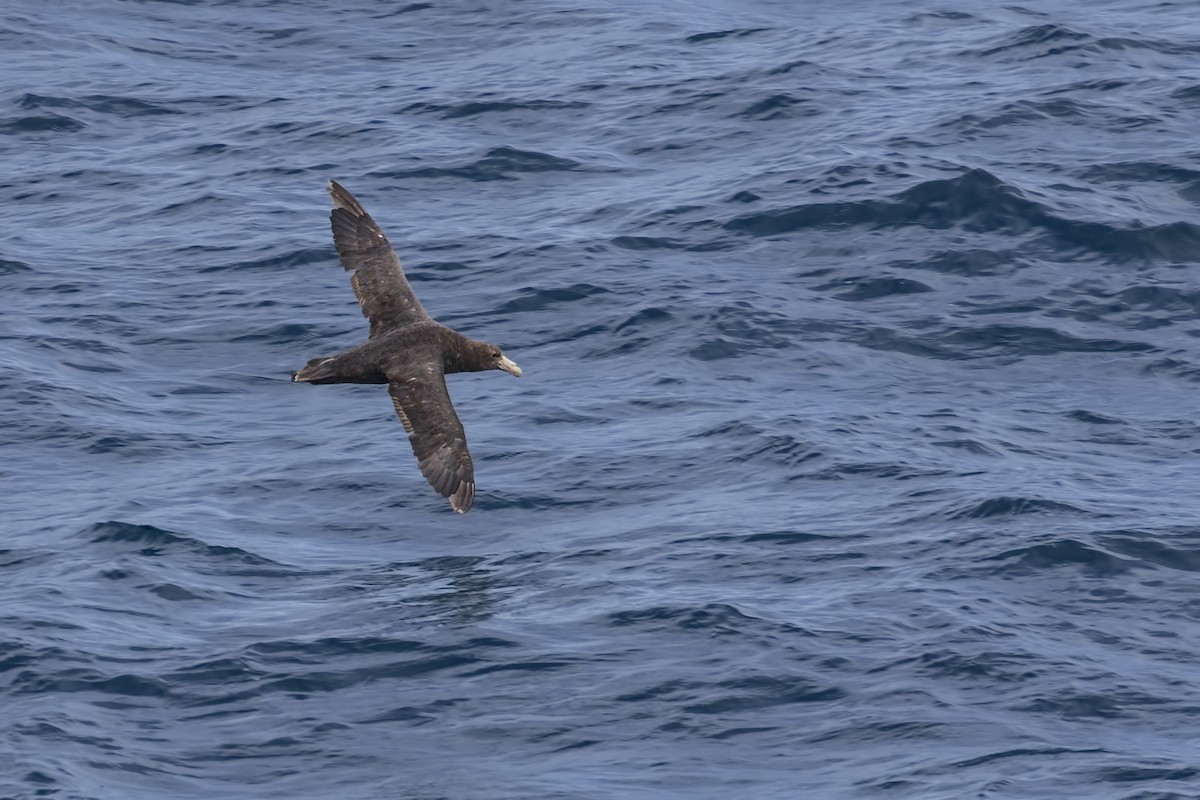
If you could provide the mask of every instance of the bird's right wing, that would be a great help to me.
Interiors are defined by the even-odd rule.
[[[370,321],[370,336],[410,323],[431,319],[416,297],[388,240],[378,225],[353,196],[334,180],[328,187],[333,206],[330,218],[334,242],[344,268],[351,273],[351,282],[364,316]]]
[[[454,512],[465,513],[472,505],[475,489],[472,459],[468,451],[464,429],[451,402],[440,363],[425,363],[388,372],[390,395],[397,413],[409,435],[410,442],[422,473],[433,488],[449,499]]]

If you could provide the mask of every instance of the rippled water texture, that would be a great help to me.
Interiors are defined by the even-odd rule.
[[[1198,388],[1200,331],[1200,17],[1192,3],[986,4],[726,2],[167,2],[13,0],[0,11],[2,203],[0,370],[0,797],[105,800],[248,798],[651,800],[662,798],[1063,798],[1169,800],[1200,797]],[[387,229],[426,308],[447,325],[505,347],[526,375],[453,375],[449,384],[476,458],[477,504],[460,517],[424,483],[382,387],[292,385],[290,371],[363,338],[367,329],[331,247],[324,182],[342,180]]]

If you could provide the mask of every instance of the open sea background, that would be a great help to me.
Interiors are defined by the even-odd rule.
[[[0,248],[0,798],[73,800],[315,798],[444,800],[728,798],[1064,798],[1162,800],[1200,797],[1200,277],[1200,14],[1191,2],[894,2],[451,0],[440,2],[9,0],[0,11],[2,240]],[[453,375],[449,384],[477,460],[477,506],[460,517],[423,482],[383,387],[292,385],[289,371],[365,338],[366,327],[329,241],[326,179],[344,181],[388,231],[426,308],[447,325],[503,346],[526,374]]]

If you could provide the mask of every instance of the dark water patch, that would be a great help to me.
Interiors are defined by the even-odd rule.
[[[27,342],[35,344],[37,349],[62,353],[82,353],[111,356],[121,355],[127,352],[124,348],[101,340],[72,337],[32,336],[26,338]]]
[[[524,492],[520,494],[504,493],[494,491],[476,494],[475,506],[495,511],[504,510],[521,510],[528,511],[573,508],[577,509],[592,508],[610,508],[620,506],[620,501],[614,497],[613,491],[627,491],[638,487],[624,485],[608,489],[593,484],[574,481],[563,484],[570,491],[572,499],[564,501],[553,493]]]
[[[951,345],[976,357],[984,355],[1046,356],[1064,353],[1083,352],[1127,353],[1152,351],[1156,349],[1153,345],[1143,342],[1108,339],[1084,339],[1049,328],[1029,326],[996,324],[976,327],[955,329],[938,337],[940,343]]]
[[[736,462],[742,463],[760,461],[791,467],[795,467],[810,461],[821,458],[824,454],[809,444],[799,441],[789,434],[763,436],[760,442],[748,445],[730,457]]]
[[[679,240],[663,237],[622,236],[611,239],[613,245],[624,249],[636,251],[665,249],[670,250],[686,249],[686,245]]]
[[[422,167],[405,170],[379,170],[368,173],[369,177],[396,180],[414,178],[456,178],[482,182],[501,180],[513,180],[512,174],[552,172],[573,172],[588,169],[579,161],[536,151],[529,151],[506,146],[489,149],[484,156],[464,165],[449,167]]]
[[[733,737],[766,733],[777,730],[779,728],[767,726],[751,726],[747,727],[736,727],[723,730],[708,736],[708,738],[718,741],[733,738]]]
[[[88,668],[70,668],[56,671],[51,674],[41,674],[28,670],[14,678],[10,689],[18,694],[31,694],[93,692],[98,694],[131,697],[165,697],[170,693],[167,685],[161,680],[133,674],[107,675],[97,670]]]
[[[801,59],[794,59],[771,69],[766,73],[772,76],[789,74],[795,71],[800,70],[815,72],[822,69],[819,65],[812,61]]]
[[[947,519],[981,519],[997,517],[1007,517],[1031,514],[1085,514],[1090,512],[1067,503],[1037,498],[1006,496],[999,496],[980,501],[964,507],[947,512]]]
[[[1019,235],[1045,215],[1040,205],[1027,199],[1021,191],[981,169],[976,169],[956,178],[930,181],[920,184],[897,195],[893,204],[887,208],[887,220],[880,220],[885,224],[914,224],[935,228],[959,226],[968,231],[1003,231]]]
[[[1154,375],[1171,376],[1192,382],[1200,381],[1200,365],[1183,359],[1167,357],[1149,362],[1142,367],[1142,372],[1148,375]]]
[[[741,301],[734,304],[721,306],[703,313],[698,321],[704,324],[703,340],[688,349],[688,355],[700,361],[715,361],[735,358],[742,355],[762,350],[782,350],[794,347],[796,336],[804,332],[804,323],[780,314],[760,310],[748,303]]]
[[[227,263],[205,267],[198,270],[200,274],[216,273],[230,271],[253,271],[264,270],[268,271],[287,270],[311,264],[331,263],[337,258],[331,247],[322,246],[292,250],[249,260],[238,260]]]
[[[231,145],[224,143],[217,142],[215,143],[208,143],[195,146],[191,149],[190,154],[194,156],[198,156],[217,155],[229,152],[237,152],[238,149]]]
[[[415,264],[413,268],[406,268],[411,282],[425,280],[444,280],[451,281],[457,279],[457,273],[475,269],[474,262],[448,261],[424,261]],[[435,278],[431,276],[441,273],[446,273]],[[513,255],[512,253],[505,253],[504,258]]]
[[[929,442],[931,446],[955,450],[979,456],[994,457],[999,457],[1003,455],[1001,452],[975,439],[961,438]]]
[[[832,537],[822,535],[796,531],[775,531],[756,533],[747,535],[742,539],[747,543],[766,543],[784,545],[808,544],[814,542],[829,541]]]
[[[1090,577],[1104,577],[1125,574],[1134,569],[1137,563],[1133,560],[1119,557],[1097,546],[1087,544],[1075,539],[1065,538],[1041,544],[1007,550],[997,555],[985,557],[984,561],[1005,562],[995,567],[995,572],[1006,575],[1031,575],[1050,569],[1066,567],[1076,569]]]
[[[1191,107],[1200,106],[1200,84],[1194,84],[1188,86],[1179,88],[1172,91],[1170,96],[1175,100],[1186,106]]]
[[[978,233],[1003,233],[1012,237],[1035,231],[1113,258],[1194,260],[1200,249],[1200,226],[1186,221],[1122,228],[1100,223],[1067,219],[1051,213],[1045,206],[1026,197],[1024,193],[978,168],[956,178],[927,181],[893,196],[892,200],[865,200],[807,204],[737,216],[724,224],[725,229],[760,236],[774,236],[812,229],[833,229],[865,225],[883,227],[914,225],[935,229],[956,228]]]
[[[838,227],[867,224],[880,218],[882,206],[874,201],[841,202],[809,204],[739,216],[725,223],[725,229],[761,236],[772,236],[800,231],[811,228]]]
[[[274,344],[289,344],[297,342],[308,342],[313,340],[318,330],[317,326],[295,323],[281,323],[270,327],[230,338],[230,342],[268,342]]]
[[[1200,572],[1200,531],[1193,529],[1182,529],[1163,536],[1135,531],[1115,531],[1101,535],[1097,538],[1105,547],[1117,554],[1134,559],[1145,565],[1187,572]]]
[[[818,543],[834,543],[842,541],[844,537],[787,530],[746,533],[718,533],[672,540],[673,545],[691,545],[697,543],[715,543],[762,544],[786,546],[800,546]]]
[[[647,116],[674,114],[684,112],[712,112],[722,107],[721,100],[729,95],[727,91],[686,90],[681,89],[673,93],[670,101],[657,106]],[[674,151],[685,151],[703,149],[703,143],[692,139],[680,140],[677,136],[665,142],[639,148],[633,151],[635,155],[662,154]]]
[[[539,673],[557,670],[567,667],[572,666],[574,662],[567,660],[537,660],[533,661],[513,661],[485,666],[477,669],[465,671],[463,677],[474,678],[497,673],[508,672],[530,672]]]
[[[0,275],[34,271],[32,267],[26,263],[20,261],[7,259],[0,259]]]
[[[476,664],[492,656],[502,658],[504,653],[517,646],[514,642],[494,637],[473,637],[460,642],[437,644],[415,640],[368,636],[361,638],[333,637],[311,640],[278,640],[253,643],[239,657],[212,659],[172,673],[171,681],[180,686],[224,688],[239,684],[262,682],[262,686],[236,692],[239,699],[273,692],[326,692],[382,677],[409,677]],[[339,670],[300,671],[296,668],[307,666],[323,667],[332,663],[340,666]],[[206,705],[224,696],[204,695]]]
[[[1066,242],[1098,252],[1108,256],[1123,259],[1195,261],[1200,248],[1200,225],[1182,221],[1156,225],[1125,228],[1117,228],[1098,223],[1057,220],[1048,217],[1048,228]]]
[[[620,695],[614,698],[618,702],[636,703],[667,698],[696,688],[697,684],[691,683],[686,683],[676,680],[672,680],[642,689],[638,691]]]
[[[793,119],[814,116],[823,112],[815,106],[809,100],[782,93],[772,95],[762,100],[755,102],[736,114],[736,116],[751,119],[762,120]]]
[[[254,643],[248,649],[249,654],[266,664],[320,663],[327,659],[362,654],[389,654],[436,651],[437,647],[418,640],[377,637],[362,638],[328,637],[312,640],[276,640]],[[471,643],[471,647],[511,647],[514,643],[498,639],[480,639]]]
[[[850,287],[847,291],[834,295],[836,299],[851,302],[856,302],[877,299],[891,296],[917,294],[933,291],[932,287],[911,279],[895,277],[873,277],[858,276],[843,278],[833,283],[815,287],[819,291],[828,291],[832,289]]]
[[[84,532],[91,544],[106,544],[116,546],[120,549],[135,551],[140,556],[154,558],[170,558],[173,552],[183,551],[220,562],[259,566],[278,566],[275,562],[237,547],[209,545],[195,538],[153,526],[132,524],[118,521],[108,521],[93,525]]]
[[[18,567],[32,568],[40,565],[54,558],[50,551],[44,551],[10,548],[0,549],[0,570],[10,569],[14,570]],[[9,624],[15,624],[16,620],[9,618],[0,617],[0,623]]]
[[[1058,756],[1068,754],[1088,754],[1109,752],[1102,748],[1080,749],[1075,749],[1056,747],[1048,747],[1046,748],[1017,748],[991,753],[978,757],[957,762],[954,766],[958,768],[967,768],[990,763],[999,760],[1032,756]]]
[[[1100,37],[1096,42],[1095,49],[1105,51],[1147,50],[1157,53],[1188,56],[1200,53],[1200,46],[1194,43],[1174,42],[1163,39],[1120,37]]]
[[[215,396],[244,394],[250,391],[245,387],[241,386],[221,385],[205,382],[178,386],[166,391],[169,396]],[[285,372],[279,379],[284,379]]]
[[[590,107],[590,103],[578,101],[530,100],[526,101],[473,101],[461,103],[443,104],[422,102],[413,104],[404,108],[401,113],[435,113],[445,119],[454,119],[467,118],[487,114],[514,112],[543,112],[559,110],[572,110]]]
[[[1125,716],[1130,713],[1123,707],[1127,704],[1112,695],[1072,694],[1062,696],[1037,698],[1020,707],[1020,710],[1036,713],[1054,714],[1065,719],[1096,718],[1107,719]],[[1160,705],[1167,701],[1154,700],[1152,705]]]
[[[636,312],[624,321],[615,326],[614,332],[619,333],[627,331],[632,332],[639,332],[645,328],[670,321],[674,319],[671,313],[663,309],[655,307],[647,307]]]
[[[938,23],[940,22],[963,23],[978,20],[977,16],[965,11],[946,10],[944,11],[924,11],[912,14],[905,20],[911,23],[920,24],[930,22]]]
[[[1104,183],[1108,182],[1121,183],[1154,182],[1165,181],[1189,185],[1200,179],[1200,170],[1183,167],[1174,164],[1152,161],[1128,161],[1112,163],[1095,164],[1081,170],[1078,175],[1087,181]]]
[[[1120,420],[1100,414],[1082,409],[1077,409],[1066,413],[1063,415],[1075,421],[1093,425],[1110,425],[1121,424]]]
[[[914,225],[935,228],[958,226],[974,231],[1006,231],[1012,233],[1023,233],[1046,215],[1041,206],[1025,198],[1022,193],[981,169],[975,169],[955,178],[927,181],[895,195],[891,201],[873,200],[808,204],[736,217],[725,224],[726,229],[761,236],[770,236],[816,228],[871,224],[881,226]]]
[[[1168,766],[1149,768],[1121,765],[1097,770],[1097,778],[1104,781],[1121,784],[1153,781],[1157,782],[1165,781],[1182,783],[1186,786],[1200,777],[1200,768],[1190,767],[1172,767]],[[1172,792],[1141,793],[1131,796],[1129,800],[1192,800],[1193,795],[1178,795]]]
[[[948,471],[925,469],[903,463],[846,461],[833,464],[808,473],[799,473],[788,476],[787,480],[844,480],[848,478],[865,478],[901,481],[923,478],[945,477],[949,475]]]
[[[622,342],[618,346],[605,351],[604,356],[626,355],[661,342],[664,331],[669,329],[675,318],[670,312],[656,307],[648,307],[640,310],[614,327],[611,332]],[[646,407],[661,408],[676,407],[681,401],[669,397],[650,401],[640,398],[634,400],[634,404],[642,404]]]
[[[923,337],[911,336],[890,328],[873,327],[853,331],[848,335],[850,340],[867,349],[898,353],[939,360],[959,360],[967,357],[960,348],[952,349],[933,342]]]
[[[744,28],[742,29],[733,29],[696,34],[686,37],[684,41],[690,44],[715,41],[730,38],[741,38],[770,30],[769,28]]]
[[[220,658],[202,662],[171,672],[169,678],[170,682],[176,685],[189,687],[193,690],[199,686],[210,685],[219,687],[232,684],[237,681],[258,680],[271,674],[266,670],[254,664],[252,660],[242,657],[235,658]]]
[[[400,721],[410,723],[422,723],[432,721],[456,704],[452,701],[442,700],[421,705],[396,707],[362,720],[363,723],[379,723],[395,721]]]
[[[174,434],[146,434],[127,432],[99,434],[93,437],[84,448],[84,452],[93,455],[118,455],[124,458],[136,459],[161,457],[176,453],[181,449],[190,449],[231,444],[229,440],[213,439],[205,440],[190,436],[181,436]]]
[[[981,680],[994,684],[1021,684],[1039,676],[1039,661],[1035,656],[999,650],[990,650],[974,653],[964,653],[944,649],[940,649],[912,657],[905,657],[876,669],[871,672],[884,672],[899,669],[912,669],[936,678],[969,681]]]
[[[46,115],[11,118],[0,120],[0,135],[12,135],[17,136],[29,134],[60,133],[69,133],[81,131],[87,126],[83,122],[67,116],[58,114],[44,114]]]
[[[1068,317],[1091,323],[1099,323],[1134,331],[1148,331],[1173,324],[1193,322],[1200,317],[1200,293],[1190,287],[1173,286],[1165,284],[1149,285],[1139,284],[1115,291],[1098,288],[1073,291],[1069,297],[1057,302],[1046,311],[1049,316]]]
[[[797,703],[828,702],[840,699],[845,696],[844,690],[800,678],[780,678],[768,676],[757,676],[720,682],[716,688],[730,694],[711,701],[684,706],[682,710],[689,713],[706,714],[732,714],[760,710],[776,706]]]
[[[408,14],[428,9],[435,8],[435,4],[429,3],[418,2],[403,5],[393,9],[382,11],[375,16],[380,19]]]
[[[1173,312],[1170,319],[1181,321],[1192,320],[1200,317],[1200,289],[1157,285],[1137,285],[1121,290],[1111,297],[1116,301],[1105,310],[1109,312],[1120,312],[1128,310]]]
[[[605,624],[615,627],[634,627],[651,630],[678,630],[716,635],[740,635],[748,632],[764,622],[728,604],[712,603],[699,607],[661,606],[617,612],[605,617]],[[795,631],[803,630],[795,627]]]
[[[809,461],[820,458],[823,454],[811,445],[801,441],[788,434],[769,434],[762,430],[741,422],[729,422],[692,434],[692,439],[727,439],[731,446],[725,457],[736,463],[760,462],[789,467],[794,467]]]
[[[959,129],[968,134],[974,133],[1051,118],[1070,119],[1076,117],[1087,117],[1090,109],[1089,105],[1075,100],[1060,98],[1046,101],[1021,101],[1003,105],[999,109],[984,116],[973,113],[969,113],[945,124]]]
[[[498,313],[511,313],[541,311],[558,304],[575,302],[610,292],[606,288],[580,282],[571,286],[551,289],[537,289],[529,287],[522,290],[526,294],[506,302],[498,309]]]
[[[94,363],[84,363],[64,361],[63,366],[89,373],[104,375],[110,375],[124,372],[125,368],[117,365],[109,365]]]
[[[0,674],[16,669],[26,668],[35,664],[43,655],[20,643],[13,642],[0,643]],[[56,659],[61,657],[62,653],[58,651],[50,651],[49,655]]]
[[[1036,59],[1078,50],[1094,38],[1089,34],[1073,30],[1063,25],[1049,23],[1027,27],[1006,37],[999,45],[966,55],[992,56],[1001,54],[1014,56],[1021,60]]]
[[[134,97],[99,95],[89,95],[78,98],[59,97],[26,93],[17,100],[17,105],[24,109],[33,110],[47,108],[83,109],[99,113],[131,118],[145,116],[165,115],[183,113],[177,110]]]
[[[217,599],[212,595],[205,593],[197,593],[172,583],[164,583],[148,587],[148,591],[160,598],[172,602],[178,602],[208,599]]]

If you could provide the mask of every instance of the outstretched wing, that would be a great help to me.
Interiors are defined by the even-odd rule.
[[[330,218],[335,246],[344,268],[351,273],[351,282],[365,317],[370,321],[370,336],[410,323],[430,319],[416,297],[405,276],[399,260],[379,226],[352,195],[334,180],[328,186],[333,206]]]
[[[440,364],[427,363],[389,372],[389,392],[396,410],[406,430],[423,475],[439,493],[448,498],[454,511],[464,514],[472,505],[475,489],[472,459],[468,451],[464,429],[452,405]]]

